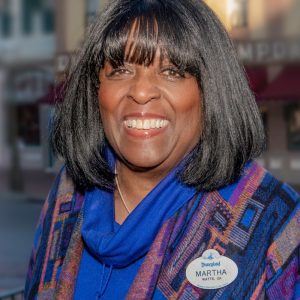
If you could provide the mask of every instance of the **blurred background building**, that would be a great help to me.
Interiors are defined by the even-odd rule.
[[[9,288],[24,280],[28,257],[33,238],[34,225],[37,220],[39,209],[44,198],[59,167],[48,146],[48,125],[54,105],[55,97],[59,98],[60,89],[68,66],[76,50],[82,42],[88,25],[92,22],[98,11],[104,7],[109,0],[0,0],[0,206],[0,219],[5,220],[6,227],[0,226],[0,241],[9,236],[16,236],[9,245],[0,244],[0,290]],[[288,182],[300,190],[300,14],[300,0],[203,0],[214,10],[224,24],[233,40],[248,76],[250,84],[254,92],[262,114],[268,138],[267,152],[258,160],[276,176]],[[30,208],[17,227],[6,222],[13,222],[17,211],[23,209],[21,203],[25,204],[29,209],[34,201],[35,208]],[[13,274],[7,279],[8,269],[19,269],[17,276]],[[16,245],[17,236],[22,236],[22,245]],[[13,257],[24,257],[21,262]]]
[[[0,17],[0,75],[1,79],[0,102],[1,120],[0,133],[0,168],[13,168],[16,172],[21,168],[29,168],[36,169],[41,168],[42,162],[40,147],[41,143],[40,135],[38,99],[45,94],[54,80],[53,59],[55,51],[54,10],[52,1],[18,0],[1,0],[0,5],[1,10]],[[15,182],[16,188],[19,183]]]
[[[235,44],[239,55],[246,69],[249,81],[261,111],[267,135],[267,152],[258,160],[277,177],[294,185],[297,189],[300,184],[300,56],[300,1],[296,0],[206,0],[207,4],[214,10],[224,24]]]
[[[83,40],[86,28],[106,1],[93,0],[0,0],[0,207],[0,299],[4,292],[20,285],[23,286],[33,237],[34,230],[42,203],[47,194],[59,165],[56,164],[52,154],[49,150],[47,139],[49,133],[48,126],[54,106],[54,98],[59,92],[59,82],[64,79],[64,73],[75,51]]]
[[[24,189],[25,170],[48,172],[57,171],[54,158],[49,150],[47,141],[49,120],[54,104],[54,99],[59,93],[59,82],[63,81],[66,68],[83,39],[88,25],[107,1],[95,0],[0,0],[0,172],[6,171],[8,185],[11,189],[20,190]],[[298,16],[300,11],[300,0],[204,0],[221,19],[233,40],[247,72],[251,86],[255,94],[263,116],[268,137],[267,152],[261,157],[260,162],[282,180],[297,185],[300,172],[300,82],[300,20]]]
[[[83,39],[86,28],[98,11],[105,5],[105,1],[97,0],[56,0],[0,0],[0,172],[3,179],[0,187],[18,191],[26,190],[28,180],[40,172],[47,173],[56,172],[58,168],[48,146],[48,126],[55,99],[59,91],[59,82],[63,80],[64,73],[73,54]]]

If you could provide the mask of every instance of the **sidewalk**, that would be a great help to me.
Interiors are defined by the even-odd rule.
[[[46,197],[55,176],[52,174],[47,174],[41,171],[32,171],[23,173],[24,183],[24,189],[23,193],[10,191],[8,184],[8,172],[0,172],[0,291],[3,291],[16,288],[24,285],[27,268],[32,245],[35,228],[43,202]]]

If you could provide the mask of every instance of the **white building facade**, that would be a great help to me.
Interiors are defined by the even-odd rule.
[[[0,0],[0,169],[6,169],[15,164],[21,169],[43,169],[40,124],[39,99],[45,95],[54,82],[54,58],[56,46],[55,33],[55,18],[53,1],[49,0]]]

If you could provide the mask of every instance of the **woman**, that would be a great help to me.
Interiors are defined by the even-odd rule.
[[[280,182],[251,160],[262,152],[264,145],[264,134],[258,110],[230,40],[217,18],[202,1],[142,0],[117,0],[96,20],[69,76],[65,99],[54,121],[52,138],[56,152],[64,158],[65,164],[45,204],[38,227],[26,287],[26,299],[206,299],[291,299],[299,295],[297,289],[300,212],[298,208],[299,198],[287,185]]]

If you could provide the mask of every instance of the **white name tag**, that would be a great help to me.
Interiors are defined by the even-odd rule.
[[[228,285],[233,282],[236,278],[238,274],[238,268],[235,262],[229,258],[225,256],[221,256],[215,249],[210,249],[205,251],[201,257],[196,259],[189,264],[186,270],[186,276],[189,282],[195,286],[204,289],[216,289],[224,287]]]

